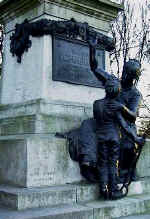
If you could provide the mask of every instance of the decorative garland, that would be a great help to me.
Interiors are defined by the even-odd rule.
[[[73,17],[71,20],[65,21],[58,21],[45,19],[41,19],[35,22],[31,22],[30,24],[26,18],[23,23],[19,24],[16,24],[15,29],[15,31],[10,38],[11,41],[10,46],[10,51],[12,55],[17,57],[17,63],[21,63],[22,56],[24,52],[29,50],[28,49],[32,46],[32,43],[30,39],[30,36],[36,37],[40,37],[44,35],[61,35],[66,38],[71,39],[79,39],[86,42],[90,39],[97,39],[97,42],[98,46],[99,46],[107,51],[112,51],[114,48],[114,44],[112,38],[108,37],[105,35],[96,31],[87,24],[89,23],[83,22],[85,23],[77,22]]]

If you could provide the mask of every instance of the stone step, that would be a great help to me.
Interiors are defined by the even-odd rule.
[[[110,219],[133,215],[138,214],[143,214],[149,210],[150,202],[150,194],[141,194],[139,195],[135,195],[124,198],[119,200],[113,201],[105,201],[101,200],[78,202],[80,203],[69,204],[54,206],[50,208],[42,208],[34,209],[20,210],[20,211],[3,208],[1,206],[0,211],[0,218],[3,219],[80,219]]]
[[[10,208],[18,210],[21,210],[29,208],[36,208],[43,207],[52,206],[60,204],[75,203],[81,201],[85,201],[97,199],[99,195],[98,190],[98,186],[94,184],[90,184],[83,182],[85,183],[75,184],[67,184],[65,185],[36,188],[20,188],[9,186],[4,185],[0,185],[0,203]]]
[[[23,211],[15,211],[8,209],[0,209],[0,218],[3,219],[80,219],[93,219],[93,209],[89,207],[84,206],[75,204],[74,205],[70,204],[67,205],[61,205],[56,207],[50,208],[45,208],[31,209]]]
[[[20,210],[31,208],[35,208],[52,206],[62,204],[78,203],[84,201],[97,200],[99,197],[99,189],[97,184],[90,184],[84,181],[79,183],[74,184],[70,184],[58,186],[54,186],[38,188],[17,188],[11,186],[1,185],[0,188],[0,203],[1,203],[6,206],[13,209]],[[147,191],[150,191],[150,179],[148,178],[144,178],[139,181],[135,182],[132,182],[129,188],[129,191],[128,196],[147,193]]]
[[[150,212],[147,213],[138,215],[134,215],[130,216],[121,217],[118,219],[150,219]]]
[[[143,214],[149,210],[150,204],[150,195],[148,192],[147,194],[133,195],[129,196],[119,200],[111,201],[102,201],[104,202],[98,201],[92,201],[85,204],[85,206],[89,207],[94,209],[94,215],[93,219],[105,219],[118,218],[122,217],[127,216],[138,214]]]

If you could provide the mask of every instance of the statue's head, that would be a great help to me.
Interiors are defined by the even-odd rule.
[[[125,63],[123,69],[122,78],[121,82],[122,86],[126,86],[127,85],[129,86],[133,84],[133,81],[138,82],[139,78],[141,74],[141,65],[139,61],[135,59],[130,59],[129,61]]]
[[[106,97],[113,98],[117,97],[118,93],[119,94],[121,87],[119,80],[115,77],[111,77],[113,78],[108,79],[105,84],[105,87]]]

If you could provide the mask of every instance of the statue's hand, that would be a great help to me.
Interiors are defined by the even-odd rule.
[[[135,142],[139,145],[143,146],[145,142],[145,137],[136,137]]]
[[[96,47],[97,45],[97,39],[88,39],[87,41],[90,46],[92,47]]]
[[[108,103],[108,106],[111,111],[122,111],[122,110],[124,107],[124,105],[117,101],[113,101],[112,103]]]

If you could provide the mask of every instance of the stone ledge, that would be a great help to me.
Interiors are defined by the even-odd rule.
[[[65,107],[78,109],[82,109],[87,112],[92,110],[92,104],[83,104],[75,102],[57,101],[54,100],[54,101],[42,99],[35,99],[33,100],[27,101],[22,103],[8,104],[0,104],[0,119],[17,116],[28,115],[32,115],[36,113],[43,113],[44,115],[44,112],[48,114],[51,114],[51,112],[54,112],[56,108],[52,111],[53,108],[51,107],[59,107],[63,109],[63,106],[65,109]],[[65,112],[67,111],[63,110],[65,114]],[[46,107],[48,108],[45,108]]]
[[[45,208],[33,209],[24,211],[16,211],[8,209],[9,210],[1,208],[0,211],[0,218],[5,219],[11,218],[16,219],[23,219],[21,218],[30,219],[80,219],[93,219],[93,209],[91,208],[80,205],[75,204],[71,205],[67,204],[69,205],[61,205],[57,207],[49,208]]]
[[[13,2],[9,0],[1,2],[0,5],[0,12],[1,10],[0,20],[1,22],[5,21],[5,22],[15,18],[16,17],[23,14],[27,11],[31,9],[32,9],[38,5],[43,4],[43,13],[46,13],[44,5],[48,4],[46,3],[53,4],[57,4],[57,5],[62,7],[66,7],[75,11],[77,11],[81,13],[85,13],[90,15],[94,15],[95,17],[99,19],[100,18],[105,19],[110,21],[114,19],[117,15],[118,11],[123,9],[121,5],[110,2],[112,1],[98,0],[95,4],[92,0],[86,2],[86,5],[84,1],[70,0],[72,1],[64,0],[46,0],[48,1],[40,0],[32,0],[32,4],[31,5],[31,1],[27,0],[23,1],[23,0],[16,2],[18,1]]]
[[[55,205],[63,204],[78,203],[84,202],[86,201],[97,200],[100,198],[99,193],[99,187],[97,184],[93,184],[87,183],[83,181],[82,183],[70,184],[59,186],[54,186],[38,188],[22,188],[10,186],[2,185],[0,185],[0,203],[8,207],[13,209],[20,210],[32,208],[47,207],[51,207]],[[145,178],[136,182],[132,182],[129,188],[129,191],[128,196],[130,196],[142,194],[146,194],[150,189],[150,178]]]
[[[64,204],[75,203],[76,201],[76,187],[67,186],[63,186],[59,187],[60,186],[40,188],[34,189],[18,188],[6,186],[4,185],[5,186],[0,186],[0,203],[8,207],[13,209],[20,210],[31,208],[39,208],[43,207],[54,206],[60,204]]]
[[[27,0],[20,0],[17,2],[18,1],[6,0],[1,3],[0,4],[0,10],[1,12],[0,17],[0,21],[1,23],[5,23],[13,19],[18,16],[23,14],[32,8],[32,9],[38,5],[39,5],[40,2],[37,0],[31,0],[33,1]]]
[[[79,127],[82,121],[92,116],[92,105],[87,104],[83,104],[64,102],[50,101],[48,102],[41,99],[37,99],[39,100],[29,101],[23,104],[18,104],[0,105],[0,136],[11,135],[23,134],[32,133],[30,134],[37,133],[47,133],[66,132],[77,127]]]
[[[94,208],[94,219],[100,218],[102,219],[106,219],[106,218],[110,219],[115,218],[115,219],[124,216],[136,214],[140,214],[146,212],[149,208],[150,197],[149,194],[145,194],[143,195],[139,195],[128,197],[123,198],[123,199],[112,201],[107,201],[103,202],[97,201],[88,202],[88,203],[84,205],[91,208]]]
[[[70,184],[59,186],[55,186],[39,188],[18,188],[10,186],[2,185],[0,187],[0,203],[8,207],[13,209],[20,210],[32,208],[46,207],[50,207],[61,204],[67,204],[74,203],[82,201],[86,201],[93,200],[98,198],[98,186],[96,185],[88,184],[84,183],[86,184]]]
[[[56,0],[50,0],[46,1],[46,4],[57,4],[57,5],[62,7],[71,9],[74,11],[80,12],[80,13],[92,16],[96,18],[96,19],[100,19],[104,20],[111,21],[116,18],[118,11],[123,10],[123,8],[121,5],[113,3],[110,1],[99,0],[95,2],[88,0],[85,5],[85,1],[81,0],[80,1],[76,0],[62,0],[64,1]]]
[[[11,209],[0,208],[0,218],[5,219],[11,218],[16,219],[24,218],[29,219],[72,219],[70,218],[77,219],[99,219],[97,218],[104,219],[114,219],[126,216],[137,214],[141,214],[147,212],[149,209],[150,198],[150,194],[148,193],[149,194],[130,196],[132,197],[127,197],[120,200],[112,201],[103,201],[101,200],[84,202],[77,204],[69,204],[61,205],[49,208],[44,208],[34,209],[19,211],[9,210]]]

